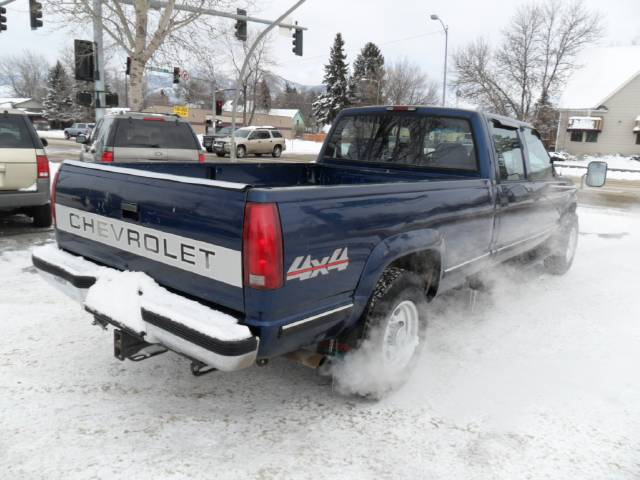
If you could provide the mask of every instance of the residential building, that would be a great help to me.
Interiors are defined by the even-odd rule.
[[[567,83],[559,101],[559,121],[556,144],[556,151],[565,151],[575,155],[606,155],[610,154],[631,155],[640,155],[640,46],[595,48],[585,51],[579,60],[584,66],[573,74]]]

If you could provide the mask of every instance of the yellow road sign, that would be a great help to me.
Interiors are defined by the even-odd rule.
[[[177,106],[173,106],[173,113],[183,118],[187,118],[189,115],[189,107],[187,106],[183,106],[175,105]]]

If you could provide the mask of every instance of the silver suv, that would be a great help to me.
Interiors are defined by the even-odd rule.
[[[254,154],[257,156],[264,154],[271,154],[274,158],[278,158],[286,148],[285,140],[279,131],[270,127],[246,127],[235,130],[236,154],[237,158],[243,158],[249,154]],[[213,149],[218,156],[222,157],[230,153],[230,144],[231,140],[228,136],[227,138],[215,138],[213,145]]]
[[[81,149],[80,160],[90,162],[146,162],[151,161],[190,162],[205,162],[205,157],[198,140],[190,124],[186,121],[174,115],[133,112],[109,114],[98,122],[88,138],[82,134],[75,140],[85,146]]]
[[[17,110],[8,110],[0,112],[0,211],[24,213],[32,217],[35,226],[42,227],[47,227],[51,225],[49,163],[44,148],[48,141],[38,138],[36,131],[24,112]]]

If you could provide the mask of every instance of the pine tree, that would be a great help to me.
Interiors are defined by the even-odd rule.
[[[348,67],[344,50],[344,42],[340,33],[338,33],[335,38],[333,46],[330,52],[329,62],[325,67],[325,75],[323,80],[326,90],[313,104],[313,114],[319,124],[328,124],[332,122],[340,111],[351,104],[349,96]]]
[[[257,105],[259,109],[267,113],[271,110],[272,106],[272,99],[270,90],[267,82],[264,77],[259,84],[258,98]]]
[[[47,81],[47,93],[43,104],[45,111],[44,117],[51,123],[54,128],[60,128],[66,123],[72,121],[74,117],[73,112],[73,102],[71,98],[72,88],[70,80],[65,70],[60,61],[57,61],[54,67],[50,70]]]
[[[352,102],[357,105],[371,105],[380,103],[383,86],[383,80],[385,75],[384,58],[379,48],[373,42],[368,42],[364,46],[353,64],[353,74],[350,80],[350,94],[352,98]]]

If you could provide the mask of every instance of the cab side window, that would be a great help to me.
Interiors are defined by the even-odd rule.
[[[550,158],[538,134],[529,128],[524,128],[522,132],[528,155],[528,175],[531,180],[538,180],[548,178],[553,176],[553,170],[551,165]]]
[[[517,131],[516,129],[505,128],[494,124],[492,131],[499,171],[500,179],[504,181],[516,181],[525,179],[524,158]]]

